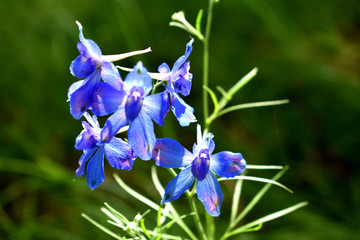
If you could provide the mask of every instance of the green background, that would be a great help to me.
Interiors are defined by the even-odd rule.
[[[355,0],[308,1],[294,0],[221,0],[214,8],[214,19],[210,44],[210,89],[220,85],[226,90],[254,67],[259,67],[258,75],[236,95],[230,104],[281,99],[290,99],[290,104],[272,107],[249,109],[231,113],[215,121],[212,128],[217,152],[228,150],[242,153],[249,164],[290,165],[290,170],[280,181],[295,191],[293,195],[274,187],[247,217],[244,223],[304,200],[309,201],[309,206],[275,221],[265,224],[260,232],[248,233],[233,239],[357,239],[359,232],[359,192],[360,78],[360,4]],[[112,239],[79,216],[84,212],[108,226],[99,208],[106,201],[132,219],[138,211],[144,212],[147,208],[130,198],[114,181],[111,173],[116,172],[130,185],[157,202],[161,201],[150,180],[150,168],[154,161],[144,162],[138,159],[130,172],[112,170],[105,162],[106,181],[93,191],[88,188],[85,177],[77,178],[74,174],[81,153],[73,148],[75,138],[82,129],[80,122],[71,117],[67,100],[67,88],[77,79],[69,74],[69,65],[77,55],[78,30],[74,20],[79,20],[84,28],[84,36],[97,42],[104,54],[121,53],[151,47],[152,53],[118,62],[121,66],[132,67],[140,58],[149,71],[155,72],[163,61],[171,66],[183,53],[190,38],[188,33],[168,25],[172,13],[184,10],[188,20],[193,24],[200,7],[207,13],[207,1],[123,0],[88,1],[20,0],[0,2],[0,72],[1,76],[0,103],[0,239]],[[202,123],[201,103],[202,83],[202,43],[196,39],[191,57],[191,71],[194,75],[192,94],[183,99],[193,107],[200,124]],[[181,128],[172,114],[168,114],[163,128],[156,127],[157,137],[173,137],[190,149],[195,139],[196,123],[187,128]],[[224,195],[221,217],[215,221],[221,230],[225,225],[230,208],[233,184],[221,184]],[[261,187],[259,183],[245,182],[240,210]],[[273,173],[252,171],[247,174],[270,177]],[[159,170],[164,184],[171,178],[166,171]],[[147,222],[151,225],[155,215],[152,211]],[[188,202],[182,198],[176,204],[180,207]],[[121,72],[123,79],[127,75]]]

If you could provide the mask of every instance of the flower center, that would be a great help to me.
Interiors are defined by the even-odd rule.
[[[192,171],[194,177],[195,177],[200,181],[202,181],[206,176],[209,170],[210,165],[210,161],[209,150],[207,149],[202,149],[199,153],[198,157],[197,157],[193,160],[192,165],[191,171]]]
[[[134,86],[131,90],[129,95],[128,96],[126,101],[125,108],[126,116],[129,121],[133,121],[138,115],[141,109],[143,103],[144,97],[144,91],[142,87],[140,87]]]

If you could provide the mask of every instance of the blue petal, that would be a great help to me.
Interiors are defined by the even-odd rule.
[[[72,116],[76,119],[80,119],[84,112],[90,107],[93,102],[95,92],[99,84],[100,76],[99,72],[95,71],[94,73],[90,75],[87,79],[84,80],[83,85],[71,94],[70,99],[70,112]]]
[[[95,71],[95,65],[92,60],[91,58],[87,58],[83,55],[79,55],[75,60],[73,60],[70,66],[70,71],[73,76],[80,78],[85,78]]]
[[[210,164],[209,152],[208,149],[202,149],[199,153],[199,154],[194,160],[192,163],[192,172],[194,176],[195,177],[200,181],[202,181],[207,175],[209,170]]]
[[[166,63],[162,63],[158,68],[159,73],[169,73],[170,72],[170,68],[169,67]]]
[[[213,173],[209,171],[209,172],[206,177],[203,181],[198,181],[197,184],[197,191],[196,191],[198,198],[203,204],[206,210],[209,214],[210,215],[215,217],[220,215],[220,209],[223,197],[223,195],[221,191],[220,186],[214,174]]]
[[[171,109],[174,114],[177,118],[181,126],[187,126],[192,122],[196,122],[196,118],[193,113],[194,111],[194,109],[183,101],[177,93],[174,92],[170,95],[172,95],[171,100]]]
[[[86,53],[93,58],[100,60],[101,58],[102,53],[98,45],[93,41],[84,37],[83,34],[82,30],[83,30],[82,26],[77,20],[76,23],[78,25],[79,31],[79,38],[86,48]],[[84,52],[83,54],[85,54]]]
[[[104,127],[101,134],[103,141],[107,142],[106,139],[110,139],[117,134],[120,129],[127,124],[128,121],[127,120],[125,115],[125,111],[123,107],[120,107],[117,111],[110,116],[105,123]]]
[[[154,147],[156,142],[156,138],[154,132],[153,124],[150,117],[143,111],[141,111],[137,118],[134,119],[134,121],[130,122],[128,132],[128,139],[135,153],[143,160],[147,160],[151,159],[152,155],[152,151]]]
[[[143,104],[143,108],[144,110],[151,118],[153,120],[158,124],[161,125],[164,123],[164,119],[170,108],[168,93],[165,90],[164,92],[147,96],[144,100]]]
[[[116,89],[121,90],[122,88],[122,80],[121,78],[118,70],[113,63],[109,62],[102,62],[101,67],[101,76],[104,82],[108,83],[109,84]]]
[[[155,161],[156,165],[166,168],[178,168],[187,166],[191,164],[195,157],[192,153],[183,147],[180,143],[175,140],[167,138],[157,139],[155,146],[152,152],[152,157]]]
[[[87,171],[87,182],[89,186],[92,190],[102,183],[103,182],[105,177],[104,172],[104,153],[103,146],[102,146],[98,148],[97,149],[93,156],[88,163],[86,173]]]
[[[86,150],[91,149],[95,147],[98,141],[92,133],[91,135],[90,125],[86,122],[82,122],[83,126],[84,126],[84,130],[77,136],[76,141],[75,148],[78,150]]]
[[[175,92],[180,93],[184,96],[186,96],[190,94],[191,88],[191,80],[185,79],[183,75],[180,75],[179,77],[174,84],[174,88]]]
[[[133,121],[138,115],[140,112],[141,111],[144,99],[144,92],[142,88],[134,86],[129,93],[125,103],[125,108],[126,116],[129,121]]]
[[[79,160],[79,167],[76,171],[76,176],[79,177],[84,174],[85,170],[85,167],[87,162],[94,154],[97,149],[98,148],[94,148],[92,149],[83,151],[83,153],[80,159]]]
[[[119,138],[113,137],[110,142],[105,144],[104,147],[105,156],[112,167],[118,169],[125,169],[130,170],[136,158],[136,156],[131,147],[128,143],[124,141]]]
[[[165,193],[161,202],[161,204],[178,199],[193,183],[195,179],[191,172],[191,166],[189,166],[181,171],[175,178],[171,180],[165,189]]]
[[[132,71],[127,75],[124,81],[123,85],[126,92],[129,93],[134,86],[143,88],[144,94],[144,95],[148,95],[149,93],[152,89],[152,79],[148,73],[148,72],[144,66],[143,68],[143,65],[141,61],[139,61]]]
[[[195,39],[191,39],[189,42],[188,44],[187,42],[186,48],[185,55],[181,56],[174,64],[172,70],[173,73],[175,73],[183,64],[189,56],[192,50],[192,44],[194,40]]]
[[[246,166],[246,162],[242,155],[239,153],[235,153],[227,151],[224,151],[210,156],[210,169],[218,175],[218,176],[230,178],[242,173],[245,170]]]
[[[84,84],[84,80],[80,80],[80,81],[75,82],[72,84],[71,85],[68,90],[68,94],[67,97],[68,97],[67,101],[70,101],[70,97],[72,94],[74,92]]]
[[[118,90],[114,88],[110,85],[106,83],[100,82],[95,94],[94,100],[91,106],[91,109],[93,113],[99,116],[104,116],[112,113],[116,111],[121,105],[126,94],[124,90]]]

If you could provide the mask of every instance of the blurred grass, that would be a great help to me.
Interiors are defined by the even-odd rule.
[[[289,164],[291,169],[282,182],[295,191],[294,196],[275,190],[253,213],[253,219],[278,208],[309,199],[310,207],[265,225],[260,233],[246,233],[242,239],[348,239],[359,234],[359,196],[358,184],[360,180],[358,144],[360,113],[360,67],[360,6],[356,0],[340,1],[230,0],[221,2],[215,6],[211,48],[210,88],[214,89],[220,84],[226,89],[256,65],[260,74],[234,98],[233,103],[240,103],[289,98],[290,105],[258,109],[250,109],[230,114],[214,122],[216,150],[241,151],[250,164]],[[149,71],[155,71],[160,63],[167,62],[170,66],[184,51],[189,35],[180,30],[168,26],[171,14],[183,9],[189,21],[194,22],[199,8],[206,10],[207,1],[171,1],[155,0],[150,2],[137,0],[77,1],[19,0],[21,1],[0,1],[0,54],[1,58],[0,123],[0,181],[0,239],[106,239],[106,236],[80,217],[82,211],[101,220],[99,208],[105,200],[118,209],[127,209],[126,215],[136,214],[137,205],[128,200],[113,182],[110,169],[106,168],[106,182],[93,192],[86,186],[85,178],[75,178],[74,173],[80,153],[73,149],[74,139],[81,130],[81,124],[70,117],[66,95],[69,85],[76,80],[68,71],[69,64],[77,55],[78,31],[74,20],[83,23],[85,36],[97,42],[105,55],[152,47],[152,53],[122,61],[122,65],[130,67],[142,58]],[[184,99],[196,110],[197,119],[201,119],[201,65],[202,47],[199,41],[195,41],[191,61],[191,71],[194,75],[192,95]],[[176,137],[190,149],[194,139],[195,125],[185,129],[179,127],[173,116],[169,115],[162,128],[157,128],[159,137]],[[121,172],[129,182],[155,199],[148,179],[150,162],[142,163],[138,159],[132,172]],[[261,185],[249,182],[244,188],[244,201],[248,201]],[[224,185],[224,193],[230,201],[231,185]],[[227,208],[223,203],[222,212],[226,216]]]

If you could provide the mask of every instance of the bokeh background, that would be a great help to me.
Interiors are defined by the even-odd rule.
[[[264,225],[260,232],[248,233],[233,239],[359,239],[360,167],[359,161],[360,109],[360,3],[356,0],[320,0],[314,1],[292,0],[222,0],[215,6],[210,52],[210,87],[214,90],[218,84],[227,89],[255,66],[259,68],[259,74],[235,96],[231,104],[282,99],[290,99],[290,104],[272,107],[249,109],[231,113],[215,121],[211,131],[215,134],[216,151],[230,150],[243,153],[249,164],[289,165],[290,169],[280,181],[295,191],[293,195],[274,187],[247,217],[246,222],[305,200],[309,201],[309,205],[291,214]],[[111,173],[116,172],[130,185],[155,201],[161,201],[150,180],[150,167],[154,163],[137,160],[132,171],[115,171],[107,166],[105,182],[93,191],[88,188],[85,177],[76,178],[74,174],[81,153],[73,148],[75,138],[82,129],[80,122],[71,117],[67,101],[67,88],[77,79],[69,74],[69,64],[77,55],[78,30],[74,20],[83,23],[85,36],[98,43],[105,55],[152,47],[152,53],[118,62],[122,66],[132,67],[140,58],[149,71],[155,71],[163,61],[171,65],[184,51],[190,35],[180,29],[168,26],[172,13],[183,9],[188,20],[194,24],[199,8],[207,10],[207,1],[123,0],[77,0],[0,1],[0,110],[0,239],[112,239],[79,215],[84,212],[100,222],[107,224],[100,208],[105,200],[131,219],[138,211],[144,212],[147,208],[130,198],[114,181]],[[191,71],[194,75],[192,94],[184,99],[194,108],[200,124],[202,120],[201,106],[202,46],[196,39],[191,57]],[[169,114],[163,127],[157,129],[157,137],[174,137],[190,149],[195,135],[195,123],[187,128],[179,127],[175,118]],[[261,187],[260,183],[246,182],[240,206],[244,206]],[[225,197],[222,210],[222,218],[227,218],[233,184],[222,184]],[[266,173],[254,171],[247,174],[270,177],[274,172]],[[165,170],[161,175],[164,185],[171,178]],[[216,219],[217,226],[224,227],[226,220]],[[151,225],[156,213],[150,213],[147,223]],[[185,199],[179,199],[177,207],[187,203]]]

